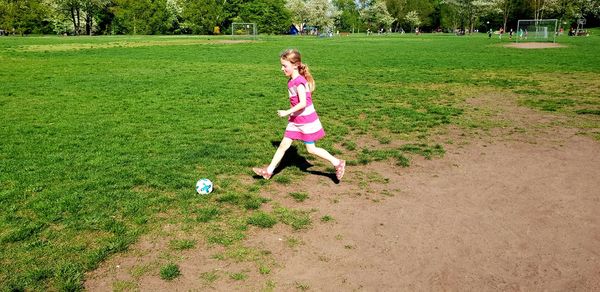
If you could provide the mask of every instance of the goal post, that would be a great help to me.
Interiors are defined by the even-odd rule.
[[[231,33],[232,37],[247,37],[256,38],[257,34],[257,32],[256,23],[245,23],[235,22],[231,24]]]
[[[558,26],[558,19],[534,19],[532,20],[518,20],[517,29],[517,35],[516,42],[555,42]]]

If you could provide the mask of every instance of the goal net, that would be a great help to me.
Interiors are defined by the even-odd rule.
[[[556,38],[558,21],[555,19],[538,19],[536,20],[518,20],[517,30],[516,32],[517,36],[516,41],[519,42],[555,42]]]
[[[256,24],[257,23],[232,23],[231,27],[231,31],[232,37],[245,37],[256,38],[257,33]]]

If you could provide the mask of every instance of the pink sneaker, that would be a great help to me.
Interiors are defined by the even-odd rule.
[[[255,172],[254,173],[262,177],[267,180],[271,178],[272,174],[268,173],[267,168],[265,167],[261,168],[253,168],[251,169]]]
[[[339,181],[341,181],[341,180],[344,175],[345,171],[346,161],[344,160],[340,160],[340,163],[335,168],[336,172],[336,176]]]

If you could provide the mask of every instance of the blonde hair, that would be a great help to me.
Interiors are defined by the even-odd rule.
[[[310,91],[314,91],[315,87],[315,82],[313,78],[307,65],[301,62],[301,54],[295,49],[288,49],[281,53],[280,58],[287,61],[296,66],[297,66],[299,74],[303,76],[307,80]]]

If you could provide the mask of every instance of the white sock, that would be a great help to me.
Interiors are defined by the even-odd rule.
[[[273,174],[275,168],[270,166],[268,166],[267,169],[267,171],[269,174]]]

